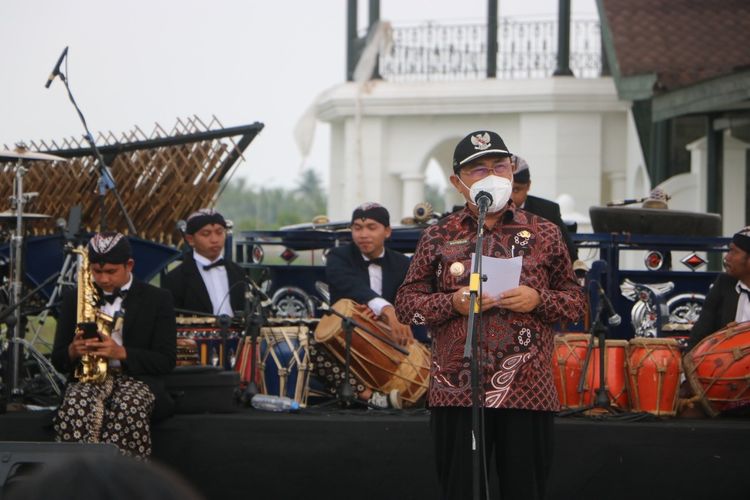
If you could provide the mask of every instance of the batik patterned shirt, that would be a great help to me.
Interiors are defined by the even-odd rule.
[[[491,229],[485,229],[482,255],[504,258],[523,256],[520,284],[536,289],[542,302],[530,313],[519,313],[496,307],[483,312],[479,345],[484,406],[495,408],[513,408],[552,411],[559,410],[559,403],[552,377],[551,358],[553,347],[553,324],[561,320],[576,321],[584,313],[585,297],[573,274],[569,254],[558,227],[545,219],[513,207],[512,203]],[[470,360],[463,355],[468,318],[459,314],[452,306],[452,294],[462,287],[468,286],[471,272],[471,256],[476,246],[477,218],[465,208],[446,217],[423,232],[406,277],[397,295],[396,307],[400,320],[405,323],[427,324],[432,336],[431,378],[428,399],[429,406],[471,406]]]

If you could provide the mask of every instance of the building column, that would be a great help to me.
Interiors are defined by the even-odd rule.
[[[401,217],[406,217],[411,216],[414,208],[416,204],[425,201],[424,186],[425,188],[425,175],[421,173],[405,173],[400,176],[402,184],[402,192]]]

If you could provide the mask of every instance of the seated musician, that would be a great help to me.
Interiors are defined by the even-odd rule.
[[[713,284],[703,305],[699,319],[692,328],[687,348],[692,349],[704,338],[718,331],[733,322],[741,322],[750,321],[750,225],[734,235],[728,251],[723,260],[725,273],[720,274]]]
[[[393,304],[396,293],[404,278],[409,266],[409,258],[384,246],[385,240],[392,235],[387,208],[375,203],[365,203],[353,211],[351,226],[353,243],[332,249],[326,259],[326,277],[329,284],[332,304],[343,298],[348,298],[361,305],[365,313],[388,324],[393,341],[404,346],[413,339],[410,327],[398,321]],[[352,378],[350,381],[359,399],[376,408],[401,408],[400,396],[396,390],[386,395],[371,390]],[[313,357],[318,375],[336,385],[341,382],[343,370],[321,349],[316,349]]]
[[[220,213],[212,209],[202,209],[191,214],[186,221],[185,238],[192,251],[185,255],[182,263],[166,275],[162,287],[171,291],[178,313],[190,314],[197,313],[232,316],[234,311],[242,311],[244,302],[244,272],[240,266],[224,258],[227,222]]]
[[[93,283],[86,282],[91,289],[97,289],[100,298],[98,308],[105,314],[122,320],[116,321],[109,336],[90,332],[84,339],[84,333],[78,326],[78,296],[73,289],[64,294],[57,325],[51,360],[56,369],[63,373],[73,374],[83,355],[102,357],[106,360],[106,377],[101,381],[73,381],[67,387],[54,424],[58,441],[114,443],[125,454],[145,459],[151,454],[150,421],[168,417],[172,412],[172,402],[165,388],[162,376],[170,372],[175,366],[175,318],[172,298],[169,293],[135,279],[132,274],[134,263],[130,245],[126,237],[118,233],[98,233],[87,244],[89,267]]]

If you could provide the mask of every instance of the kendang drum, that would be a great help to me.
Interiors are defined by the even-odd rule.
[[[584,406],[584,395],[590,388],[587,380],[584,384],[584,392],[578,392],[578,387],[585,359],[587,347],[590,337],[589,335],[572,333],[556,335],[554,339],[554,350],[552,361],[553,378],[561,405],[565,409],[575,409]]]
[[[646,412],[659,416],[674,416],[676,413],[681,370],[681,356],[678,342],[674,339],[635,338],[630,340],[628,347],[627,368],[627,388],[629,393],[632,410]]]
[[[197,359],[197,364],[207,366],[215,366],[230,370],[234,367],[238,347],[240,330],[235,327],[228,327],[226,333],[226,339],[224,339],[221,328],[212,325],[216,323],[215,318],[177,317],[177,339],[191,339],[196,343]]]
[[[750,322],[744,322],[727,327],[714,333],[700,341],[684,358],[686,376],[706,412],[714,417],[725,411],[750,405]]]
[[[311,358],[309,348],[310,329],[306,323],[300,322],[296,324],[294,320],[290,320],[291,324],[261,328],[257,350],[259,358],[260,382],[260,389],[263,394],[268,394],[288,397],[298,402],[301,408],[306,406],[309,390],[309,380],[311,368]]]
[[[350,367],[351,373],[368,388],[387,393],[394,389],[399,390],[404,406],[414,406],[425,394],[429,385],[430,351],[422,344],[415,341],[404,347],[397,346],[390,340],[390,329],[385,323],[371,319],[359,310],[356,303],[348,299],[341,299],[332,306],[334,310],[358,323],[376,335],[371,335],[358,327],[352,330]],[[341,318],[332,313],[321,319],[315,331],[315,340],[326,348],[340,363],[344,364],[346,353],[346,337]]]

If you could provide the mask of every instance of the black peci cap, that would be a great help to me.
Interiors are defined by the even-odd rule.
[[[466,164],[475,159],[488,155],[496,155],[505,157],[512,156],[502,139],[497,133],[490,131],[475,131],[463,138],[457,145],[454,151],[453,162],[453,169],[456,174]]]

